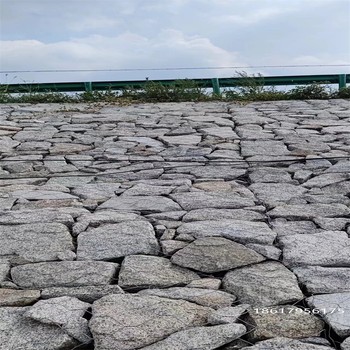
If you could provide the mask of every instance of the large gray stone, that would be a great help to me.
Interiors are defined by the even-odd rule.
[[[215,309],[219,309],[231,306],[234,301],[235,301],[236,297],[232,294],[221,291],[199,288],[177,287],[173,287],[166,289],[147,289],[143,290],[138,293],[140,295],[150,295],[172,299],[185,300],[195,303],[199,305],[210,307]]]
[[[321,294],[343,292],[350,292],[350,268],[341,267],[331,268],[333,267],[310,266],[304,267],[298,267],[293,269],[293,273],[295,273],[298,278],[299,282],[303,285],[310,294]]]
[[[99,201],[104,201],[115,195],[115,191],[120,187],[120,183],[98,183],[96,184],[84,184],[80,186],[74,187],[71,191],[72,194],[77,196],[83,199],[93,199]]]
[[[157,255],[160,249],[156,238],[154,230],[151,224],[145,221],[127,221],[116,224],[103,225],[97,228],[80,233],[78,237],[78,243],[77,256],[78,260],[108,260],[135,254],[144,254]]]
[[[205,128],[200,130],[202,132],[206,135],[208,135],[220,138],[227,139],[239,139],[238,135],[233,131],[231,127],[213,127],[209,128]]]
[[[251,330],[248,334],[248,340],[255,342],[261,340],[278,337],[299,338],[311,337],[316,336],[320,336],[324,328],[324,322],[312,314],[292,305],[281,305],[272,307],[258,308],[249,310],[249,315],[246,320],[249,323]]]
[[[250,206],[254,206],[255,204],[253,200],[247,198],[243,198],[237,195],[228,193],[213,193],[203,192],[197,191],[199,192],[195,192],[179,193],[170,195],[171,198],[180,204],[181,207],[185,210],[191,210],[205,208],[225,208],[232,209],[245,207]]]
[[[0,239],[3,243],[0,247],[0,256],[6,256],[17,263],[35,262],[55,260],[60,260],[59,256],[68,252],[74,255],[73,251],[74,247],[72,242],[72,238],[66,226],[59,223],[30,223],[32,224],[14,225],[0,225]]]
[[[107,285],[113,281],[118,265],[117,263],[89,261],[64,261],[62,262],[47,262],[17,266],[11,269],[11,275],[14,282],[19,286],[23,288],[36,288],[59,287],[74,287],[94,285]]]
[[[323,318],[330,326],[338,336],[342,337],[346,337],[350,335],[350,292],[346,292],[342,293],[326,294],[315,295],[308,298],[306,300],[310,308],[318,309]]]
[[[236,166],[216,165],[207,165],[201,166],[194,167],[188,171],[197,178],[204,179],[217,179],[232,180],[236,179],[241,176],[245,175],[246,171],[243,165],[241,169]]]
[[[123,288],[129,288],[168,287],[178,285],[182,285],[190,283],[192,281],[200,278],[196,273],[181,267],[172,264],[169,259],[154,256],[138,255],[134,255],[132,256],[127,256],[124,260],[121,267],[118,284]]]
[[[330,350],[331,348],[327,346],[305,343],[298,340],[284,337],[277,337],[275,338],[259,342],[252,346],[247,348],[250,350],[282,350],[280,349],[287,350]]]
[[[171,260],[174,264],[207,273],[213,273],[233,269],[242,266],[260,262],[266,259],[263,256],[250,249],[246,248],[245,246],[227,239],[219,237],[206,237],[198,239],[184,248],[178,251],[172,256]]]
[[[288,266],[319,265],[321,266],[338,267],[350,266],[350,240],[347,234],[343,231],[324,231],[319,233],[288,236],[284,236],[279,239],[283,247],[283,262]]]
[[[242,140],[241,143],[241,153],[243,157],[254,156],[258,155],[269,156],[269,155],[274,156],[278,156],[289,155],[290,153],[287,148],[285,144],[281,141],[270,140],[266,141],[259,141],[261,140],[253,141],[246,141]]]
[[[122,289],[117,285],[101,285],[97,286],[91,285],[93,286],[69,287],[56,287],[46,288],[42,290],[41,295],[41,299],[47,299],[59,297],[66,296],[74,297],[85,302],[90,303],[94,302],[96,300],[101,298],[106,295],[113,294],[117,294],[124,293]]]
[[[108,200],[99,206],[98,209],[110,209],[126,211],[139,211],[147,213],[173,211],[182,210],[180,206],[171,199],[159,196],[122,196],[118,197],[115,197]]]
[[[287,205],[277,206],[272,210],[268,212],[268,215],[273,218],[277,218],[278,217],[290,219],[292,220],[295,219],[299,220],[302,219],[308,220],[317,217],[337,217],[346,216],[350,214],[350,209],[343,204],[332,203],[334,204],[307,204]]]
[[[124,350],[130,350],[143,347],[152,344],[165,338],[175,332],[191,327],[206,325],[207,317],[211,309],[182,300],[174,300],[152,296],[142,296],[130,294],[120,294],[118,295],[111,295],[101,298],[93,304],[92,312],[93,316],[90,322],[90,329],[93,335],[96,350],[109,350],[113,349]]]
[[[47,222],[49,223],[56,222],[61,223],[66,225],[70,225],[74,223],[73,217],[68,213],[61,212],[48,209],[42,209],[38,210],[23,210],[4,211],[0,212],[0,225],[12,225]]]
[[[82,343],[88,343],[92,341],[88,326],[88,321],[83,317],[86,311],[91,305],[87,303],[83,302],[76,298],[64,296],[47,300],[41,300],[25,312],[24,316],[38,322],[50,325],[54,325],[59,327],[67,333],[68,335]]]
[[[266,262],[240,268],[228,272],[223,279],[223,289],[237,296],[238,300],[242,303],[246,303],[256,307],[275,305],[294,302],[303,299],[303,294],[299,288],[297,279],[294,274],[290,271],[282,264],[278,262]]]
[[[215,220],[228,219],[234,220],[257,221],[261,221],[265,218],[263,214],[257,212],[252,210],[240,209],[221,209],[206,208],[202,209],[198,209],[189,211],[182,219],[185,222],[199,221],[210,220]]]
[[[33,304],[36,301],[40,298],[40,291],[38,290],[24,290],[14,289],[0,288],[0,306],[24,306]]]
[[[208,319],[208,323],[212,325],[235,323],[241,320],[241,316],[245,314],[246,313],[249,306],[248,304],[242,304],[232,307],[224,307],[217,310],[216,310],[209,315]]]
[[[350,350],[350,337],[347,338],[342,342],[340,346],[341,348],[341,350]]]
[[[58,350],[71,349],[78,345],[77,341],[68,335],[65,331],[58,327],[53,325],[49,325],[34,321],[25,317],[24,314],[31,307],[4,307],[0,309],[0,350],[49,350]]]
[[[297,186],[287,183],[262,183],[261,182],[252,184],[249,188],[259,199],[270,207],[276,206],[281,202],[287,202],[293,198],[302,196],[307,190],[301,186]]]
[[[180,135],[178,136],[162,136],[158,138],[167,144],[174,145],[197,145],[201,140],[201,136],[197,135]]]
[[[270,229],[266,223],[260,222],[253,222],[241,220],[221,220],[219,221],[204,221],[185,223],[177,229],[178,234],[190,234],[197,238],[208,237],[222,237],[233,240],[242,244],[251,243],[272,244],[277,234]]]
[[[6,281],[8,275],[10,270],[10,264],[8,260],[6,259],[2,260],[0,260],[0,283],[4,281]]]
[[[209,350],[216,349],[242,336],[246,332],[246,328],[240,324],[229,324],[225,325],[221,325],[209,327],[195,327],[174,333],[164,340],[158,342],[149,346],[142,348],[144,350],[190,350],[194,349]]]

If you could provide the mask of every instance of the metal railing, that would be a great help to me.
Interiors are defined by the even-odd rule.
[[[246,85],[246,78],[257,84],[268,86],[279,86],[302,85],[307,85],[315,83],[330,84],[338,84],[339,89],[346,87],[346,83],[350,83],[350,74],[333,74],[331,75],[306,75],[284,76],[252,77],[213,78],[205,79],[188,79],[203,88],[212,88],[215,95],[220,93],[220,88],[238,87]],[[83,82],[37,83],[7,84],[0,84],[0,92],[15,93],[50,92],[84,92],[112,90],[122,90],[128,88],[133,88],[137,89],[142,87],[151,82],[150,80],[134,80],[130,81],[105,81]],[[153,83],[165,85],[170,85],[175,83],[179,80],[169,79],[167,80],[152,80]]]

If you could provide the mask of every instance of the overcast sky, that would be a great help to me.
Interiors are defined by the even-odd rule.
[[[16,70],[157,68],[188,67],[210,67],[280,65],[350,64],[350,0],[1,0],[1,71]],[[162,71],[65,73],[18,73],[0,74],[1,83],[32,82],[114,80],[150,79],[212,77],[229,77],[235,75],[235,71],[260,72],[267,75],[350,73],[350,67],[274,68]]]

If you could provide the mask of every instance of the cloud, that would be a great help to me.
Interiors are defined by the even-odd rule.
[[[3,57],[2,70],[9,70],[15,67],[19,70],[68,69],[99,69],[122,68],[157,68],[180,67],[198,67],[209,66],[222,67],[240,65],[245,65],[239,61],[236,53],[227,51],[215,45],[207,38],[197,35],[189,36],[177,30],[168,29],[162,31],[156,36],[149,38],[131,32],[127,32],[114,37],[95,35],[53,43],[44,43],[36,40],[6,41],[2,44]],[[154,72],[124,73],[122,79],[143,79],[146,73],[155,79]],[[209,75],[232,75],[232,71],[210,71]],[[37,80],[40,74],[32,74],[30,79],[22,72],[23,80]],[[88,75],[85,73],[83,78],[98,79],[97,73],[92,73]],[[184,78],[190,74],[198,74],[202,77],[205,72],[196,72],[190,73],[186,71],[182,73]],[[26,56],[23,60],[23,52],[26,52]],[[45,79],[42,75],[40,79]],[[56,74],[56,82],[58,77]]]

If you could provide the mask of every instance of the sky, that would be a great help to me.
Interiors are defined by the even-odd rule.
[[[204,78],[237,76],[237,72],[245,71],[250,74],[280,75],[350,73],[350,67],[268,67],[248,68],[254,66],[322,65],[350,65],[350,0],[0,0],[0,82],[4,83],[123,80]],[[52,72],[48,73],[30,72],[17,72],[25,70],[90,70],[114,69],[120,71],[94,72]],[[175,68],[198,68],[179,70],[150,70],[154,68],[158,69]],[[213,69],[200,69],[204,67],[221,67]],[[123,69],[140,69],[135,71],[123,71]]]

